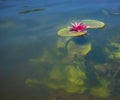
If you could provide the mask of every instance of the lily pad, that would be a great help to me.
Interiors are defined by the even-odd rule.
[[[72,32],[67,29],[67,28],[63,28],[59,30],[58,33],[59,36],[80,36],[85,35],[87,31],[76,32]]]
[[[92,20],[88,19],[86,20],[82,20],[81,22],[86,25],[87,25],[87,28],[103,28],[105,26],[104,22],[103,22],[96,20]]]

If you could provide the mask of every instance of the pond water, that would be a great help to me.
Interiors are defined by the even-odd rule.
[[[120,100],[120,27],[120,0],[113,1],[115,0],[0,0],[0,56],[0,100]],[[105,27],[98,29],[88,29],[88,35],[81,37],[66,37],[58,36],[58,31],[62,28],[69,26],[72,22],[86,19],[98,20],[105,23]]]

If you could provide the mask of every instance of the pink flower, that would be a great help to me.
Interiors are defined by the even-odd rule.
[[[85,31],[87,28],[87,26],[80,22],[76,22],[71,24],[73,25],[69,27],[68,28],[69,31],[78,32]]]

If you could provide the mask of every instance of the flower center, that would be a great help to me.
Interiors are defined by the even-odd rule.
[[[79,32],[83,31],[87,29],[87,26],[82,23],[78,23],[76,22],[71,24],[73,25],[67,28],[69,29],[67,30],[72,31]]]

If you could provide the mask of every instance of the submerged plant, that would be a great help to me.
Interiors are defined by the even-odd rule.
[[[108,79],[98,77],[98,79],[100,83],[100,85],[98,86],[93,87],[90,89],[90,93],[93,95],[94,95],[105,98],[109,96],[111,91],[110,92],[109,85],[110,84],[109,80],[106,80]]]
[[[59,66],[54,67],[52,71],[51,71],[49,76],[50,76],[48,80],[45,84],[49,87],[53,89],[62,89],[68,92],[74,93],[79,92],[77,93],[82,93],[86,91],[87,89],[87,87],[85,85],[85,81],[87,78],[85,72],[80,69],[78,70],[75,66],[71,65],[68,65],[63,67]]]
[[[61,64],[62,65],[57,65],[53,66],[53,67],[49,73],[48,77],[44,77],[43,79],[35,78],[37,77],[33,78],[33,77],[31,78],[26,80],[26,84],[30,87],[38,87],[43,85],[50,88],[54,90],[58,90],[60,89],[70,93],[84,93],[87,89],[86,82],[85,82],[87,79],[85,72],[83,70],[79,69],[76,67],[72,65],[68,65],[64,66]],[[84,63],[83,62],[81,62],[81,66],[86,66],[82,64]]]
[[[120,44],[116,42],[112,43],[110,43],[108,47],[105,48],[106,53],[108,53],[108,58],[114,61],[120,62]]]

